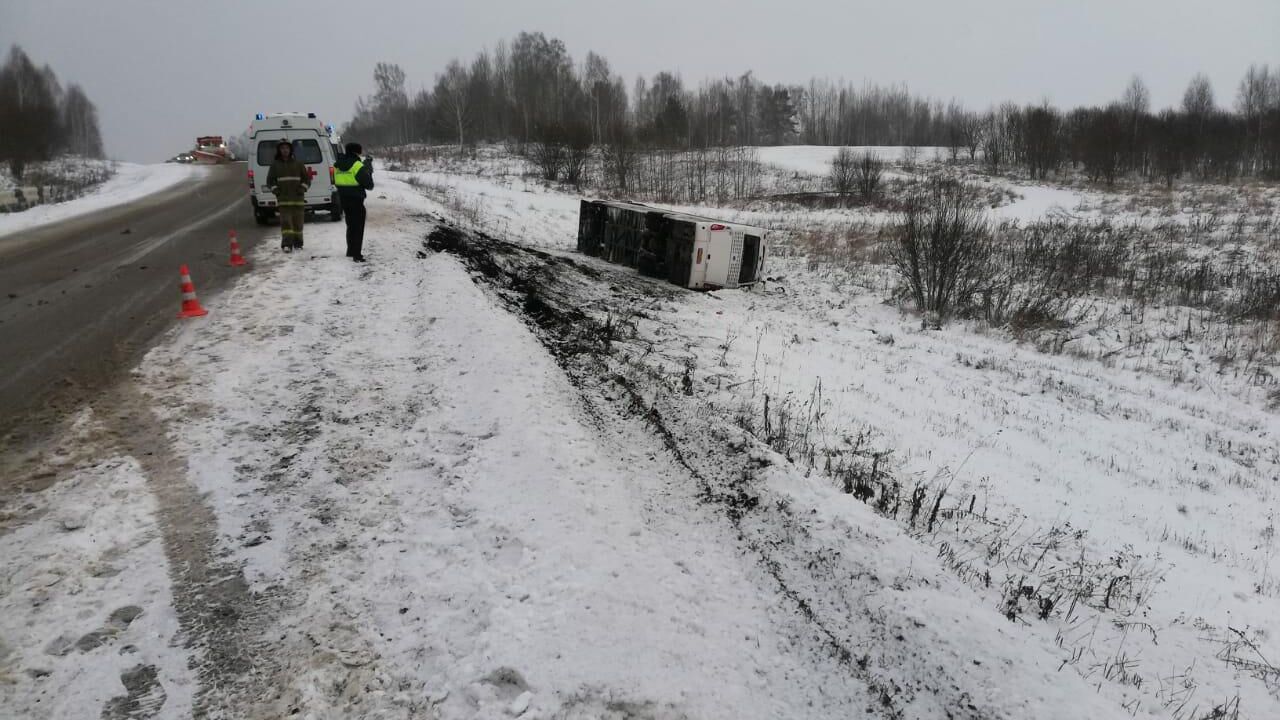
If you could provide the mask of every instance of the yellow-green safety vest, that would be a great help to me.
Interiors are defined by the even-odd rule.
[[[363,168],[363,163],[357,159],[347,170],[341,170],[335,167],[334,182],[337,187],[358,187],[359,184],[356,178],[357,173]]]

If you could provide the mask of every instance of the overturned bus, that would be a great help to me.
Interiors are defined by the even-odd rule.
[[[760,228],[656,208],[636,203],[615,201],[583,200],[581,204],[577,245],[579,252],[635,268],[642,274],[665,279],[674,284],[693,289],[737,288],[752,285],[760,279],[765,255],[766,231]]]

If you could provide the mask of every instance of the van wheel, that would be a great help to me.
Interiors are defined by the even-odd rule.
[[[266,226],[270,224],[270,216],[264,213],[260,212],[255,212],[255,220],[258,225]]]
[[[338,222],[342,220],[342,212],[340,203],[336,200],[331,202],[329,212],[331,222]]]

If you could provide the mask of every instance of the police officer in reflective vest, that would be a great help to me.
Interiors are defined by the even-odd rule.
[[[365,192],[374,188],[372,177],[372,165],[370,159],[361,160],[362,146],[357,143],[347,143],[345,147],[346,152],[336,160],[334,178],[347,228],[347,256],[352,258],[354,262],[365,262],[362,250],[366,211],[364,207]]]

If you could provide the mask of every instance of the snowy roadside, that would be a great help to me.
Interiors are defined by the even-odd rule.
[[[242,309],[231,318],[217,311],[148,356],[142,383],[174,430],[172,442],[218,517],[219,532],[258,596],[281,599],[258,666],[276,692],[262,711],[338,718],[359,715],[464,717],[589,717],[639,715],[663,718],[882,717],[1107,717],[1112,709],[1042,646],[1018,647],[1000,618],[896,528],[832,491],[818,492],[792,472],[776,468],[757,479],[762,496],[794,504],[794,511],[735,514],[706,499],[700,473],[674,452],[616,390],[574,386],[523,322],[480,289],[457,259],[422,251],[433,222],[420,213],[440,209],[407,186],[389,181],[372,203],[368,267],[353,266],[339,255],[341,228],[312,226],[304,258],[256,253],[257,276],[221,296],[221,306]],[[813,524],[808,518],[834,501],[853,512]]]
[[[246,677],[208,671],[210,647],[189,651],[200,688],[185,688],[197,712],[213,717],[295,714],[312,717],[582,717],[624,716],[734,718],[882,716],[1052,717],[1107,716],[1107,705],[1089,698],[1064,711],[1069,694],[1089,695],[1074,676],[1053,677],[1054,659],[1040,649],[1019,649],[1005,638],[1000,619],[966,599],[968,591],[952,579],[922,586],[900,573],[940,574],[926,558],[901,564],[918,546],[866,512],[836,531],[890,550],[838,582],[847,569],[813,580],[811,529],[767,512],[734,522],[702,495],[702,483],[621,396],[574,386],[524,323],[478,286],[457,259],[424,251],[423,239],[433,222],[413,215],[433,206],[407,187],[391,181],[371,204],[369,266],[355,266],[341,257],[341,227],[312,225],[304,257],[255,252],[253,276],[206,302],[213,314],[186,325],[146,359],[137,381],[169,428],[171,450],[215,518],[220,557],[243,568],[251,603],[221,621],[264,620]],[[956,637],[918,631],[941,613],[971,630]],[[770,494],[805,495],[784,472]],[[32,702],[34,681],[22,680],[13,689],[19,702]],[[166,701],[154,717],[182,717],[184,704]],[[181,583],[175,590],[178,618],[192,615]],[[38,653],[34,637],[17,644],[21,658]],[[162,678],[159,693],[183,697]],[[803,499],[815,511],[832,498]],[[827,598],[832,580],[848,589]],[[170,575],[183,577],[170,552]]]
[[[87,408],[76,421],[64,451],[52,460],[49,472],[66,473],[69,477],[0,516],[0,682],[2,716],[35,720],[102,716],[108,720],[147,716],[161,706],[171,718],[190,716],[195,680],[188,667],[189,653],[180,644],[181,632],[172,605],[172,592],[156,518],[156,507],[139,464],[132,458],[116,453],[105,427],[108,421]]]
[[[257,275],[221,296],[208,319],[190,325],[146,361],[142,382],[174,429],[173,443],[218,517],[219,532],[257,594],[282,599],[272,645],[260,659],[278,696],[265,698],[264,712],[318,717],[415,716],[432,711],[439,717],[595,717],[632,712],[667,717],[779,717],[810,706],[813,716],[848,716],[876,703],[858,680],[827,659],[807,633],[797,632],[753,563],[744,563],[727,528],[707,516],[694,499],[694,489],[651,440],[635,439],[621,426],[591,424],[563,375],[520,321],[495,305],[448,256],[419,257],[430,223],[408,216],[423,204],[410,189],[388,182],[371,205],[367,267],[340,258],[341,227],[309,227],[307,258],[256,253]]]
[[[117,163],[114,176],[88,194],[67,202],[35,206],[22,212],[0,214],[0,242],[7,235],[128,203],[161,191],[188,180],[204,170],[199,166],[169,163],[148,165],[129,163]]]
[[[631,432],[630,438],[656,433],[698,490],[695,500],[718,513],[720,523],[730,525],[745,558],[768,573],[760,592],[774,593],[801,634],[819,639],[830,665],[864,683],[877,702],[863,716],[899,718],[1024,718],[1112,717],[1119,711],[1059,663],[1049,642],[1023,636],[942,567],[929,549],[870,512],[867,507],[773,452],[731,423],[732,413],[708,403],[700,372],[695,380],[678,360],[685,341],[666,327],[655,328],[665,341],[648,336],[649,320],[669,306],[697,305],[699,296],[639,277],[633,271],[578,256],[559,255],[451,229],[432,233],[431,247],[458,254],[513,312],[523,315],[566,369],[590,407],[610,407],[628,418],[643,418],[649,433]],[[805,716],[827,716],[806,707]],[[693,502],[678,507],[687,514]],[[794,705],[783,716],[797,715]]]
[[[131,505],[138,526],[163,535],[171,588],[147,574],[116,596],[91,590],[83,600],[144,609],[127,629],[163,639],[149,665],[190,670],[84,680],[96,704],[123,695],[122,682],[168,698],[152,717],[346,717],[741,718],[803,717],[1036,718],[1173,717],[1168,698],[1208,712],[1231,673],[1214,673],[1201,689],[1161,697],[1089,665],[1132,667],[1114,648],[1109,617],[1097,615],[1098,644],[1078,667],[1052,625],[1004,618],[995,595],[959,577],[927,538],[878,515],[817,470],[789,462],[734,423],[738,411],[757,412],[746,389],[766,386],[775,399],[809,396],[815,375],[830,373],[833,421],[855,408],[908,455],[903,476],[935,475],[973,449],[974,429],[955,421],[957,402],[991,388],[991,363],[1015,365],[998,339],[978,339],[967,355],[979,368],[951,362],[956,335],[913,335],[904,320],[868,301],[857,324],[830,315],[838,298],[818,293],[811,305],[750,293],[672,293],[611,265],[511,246],[472,266],[423,246],[445,208],[392,179],[371,198],[366,267],[342,258],[342,226],[310,224],[305,254],[286,256],[259,247],[249,276],[206,302],[212,315],[184,325],[148,356],[135,381],[167,428],[171,469],[208,510],[210,553],[248,583],[239,605],[217,614],[201,612],[172,529],[146,504]],[[1075,485],[1033,482],[1026,463],[1063,463],[1073,455],[1042,452],[1054,439],[1015,412],[1042,380],[1023,379],[1005,394],[979,395],[997,426],[1014,414],[1020,443],[979,448],[997,483],[986,485],[993,505],[1054,491],[1025,510],[1033,520],[1062,517]],[[9,678],[0,700],[29,708],[40,698],[41,652],[80,609],[32,610],[30,582],[2,597],[16,609],[3,627]],[[574,346],[530,328],[550,312],[544,299],[522,291],[535,281],[557,291],[560,307],[586,310],[578,332],[592,334],[618,304],[631,312],[601,375],[574,375],[555,361]],[[571,197],[496,189],[516,239],[543,246],[568,245]],[[106,521],[122,516],[128,488],[157,485],[156,462],[122,458],[86,466],[116,491],[90,500]],[[22,566],[10,559],[61,531],[35,507],[5,535],[5,577],[42,576],[46,558]],[[1032,410],[1056,418],[1076,409],[1080,389],[1036,399]],[[1197,405],[1187,407],[1161,453],[1200,433]],[[1069,428],[1088,443],[1123,426],[1112,407],[1111,422],[1090,435],[1091,413]],[[223,662],[213,642],[228,637],[247,649],[246,663]],[[1203,657],[1190,632],[1175,629],[1174,652]],[[1234,489],[1224,509],[1211,497],[1205,516],[1242,509]],[[1110,493],[1087,508],[1103,526]],[[211,637],[198,625],[211,617],[228,627]],[[1091,392],[1097,380],[1079,371],[1069,379]],[[144,560],[152,573],[162,566],[153,542]],[[1081,481],[1105,458],[1084,459]],[[1253,619],[1270,606],[1240,603]],[[890,345],[865,331],[892,329]],[[1218,608],[1222,598],[1200,597],[1200,608]],[[154,623],[184,617],[182,630]],[[1187,572],[1213,571],[1208,557]],[[503,262],[516,282],[502,285]],[[1137,380],[1134,396],[1155,390]],[[852,427],[826,424],[833,437]],[[1249,709],[1263,702],[1250,686]]]

